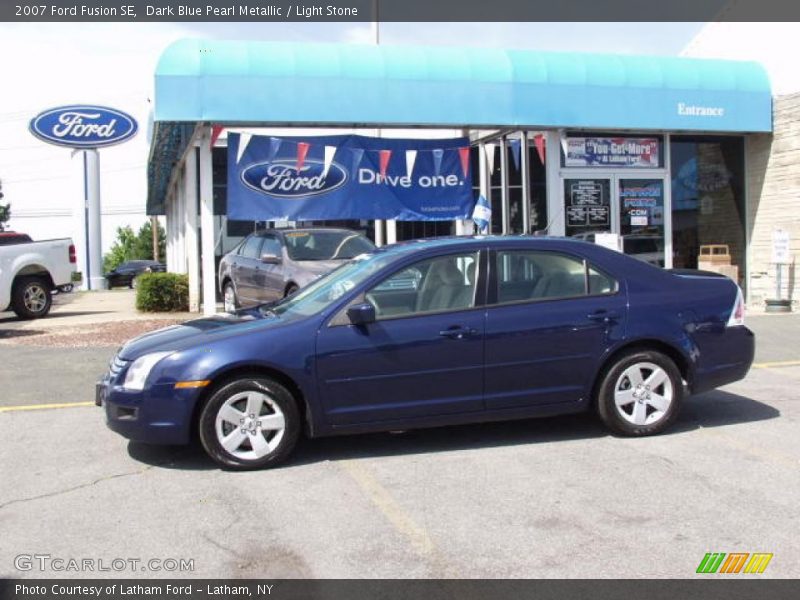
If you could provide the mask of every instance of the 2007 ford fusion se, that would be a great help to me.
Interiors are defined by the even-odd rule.
[[[206,452],[219,464],[236,470],[273,466],[287,458],[304,430],[310,437],[572,413],[593,408],[615,434],[638,436],[660,433],[676,420],[684,394],[704,391],[745,377],[754,355],[754,335],[743,325],[744,305],[740,288],[728,278],[699,271],[667,271],[584,241],[528,237],[460,237],[397,244],[357,257],[284,300],[229,316],[215,316],[146,334],[127,343],[113,359],[109,371],[97,385],[97,402],[105,405],[109,428],[135,441],[184,445],[197,434]]]

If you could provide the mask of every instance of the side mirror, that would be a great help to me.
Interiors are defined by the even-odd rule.
[[[348,308],[347,313],[349,319],[352,324],[359,325],[363,325],[375,322],[376,320],[376,315],[375,308],[370,302],[364,302],[352,306]]]
[[[261,257],[261,262],[266,264],[270,264],[274,265],[281,264],[282,260],[279,256],[269,253],[264,253]]]

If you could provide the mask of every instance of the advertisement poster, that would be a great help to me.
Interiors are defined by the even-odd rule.
[[[294,138],[252,137],[240,154],[241,135],[232,132],[229,136],[228,169],[228,215],[230,219],[272,221],[363,219],[386,219],[432,221],[470,218],[475,202],[472,190],[472,174],[461,158],[460,149],[469,148],[469,139],[463,138],[425,140],[374,138],[352,135]],[[302,163],[298,158],[298,147],[303,149]],[[415,158],[410,166],[409,155]]]
[[[663,225],[663,181],[659,179],[644,179],[640,180],[621,180],[619,192],[620,197],[622,221],[633,227],[646,227]]]
[[[567,196],[567,207],[566,214],[568,227],[604,226],[610,224],[610,210],[608,192],[608,181],[599,179],[574,179],[565,181]]]
[[[566,139],[564,163],[565,167],[591,167],[596,166],[615,167],[660,168],[660,140],[656,138],[629,138],[585,137],[571,137]]]

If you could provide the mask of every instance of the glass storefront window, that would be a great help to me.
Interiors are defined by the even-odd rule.
[[[530,196],[530,231],[527,233],[533,233],[539,231],[544,231],[548,226],[546,171],[545,165],[538,152],[532,139],[529,144],[528,153],[529,168],[530,176],[529,180]]]
[[[670,148],[671,166],[673,267],[678,268],[698,268],[699,246],[711,244],[723,244],[728,246],[731,257],[731,265],[737,269],[726,272],[742,284],[744,275],[745,247],[744,154],[744,142],[741,136],[672,136]]]

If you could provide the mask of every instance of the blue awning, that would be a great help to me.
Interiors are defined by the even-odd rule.
[[[770,82],[759,63],[670,57],[559,53],[483,48],[432,47],[194,40],[177,41],[164,51],[156,69],[155,121],[288,125],[496,127],[544,127],[725,132],[770,132],[772,127]]]

